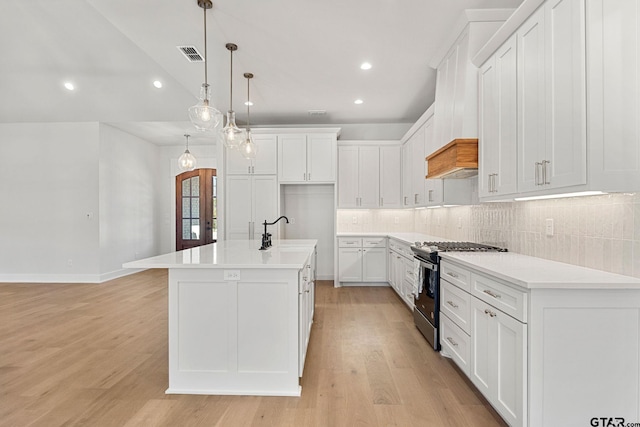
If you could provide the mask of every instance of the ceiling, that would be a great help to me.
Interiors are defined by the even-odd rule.
[[[434,101],[435,71],[429,65],[465,9],[517,7],[523,0],[213,0],[214,7],[207,12],[209,82],[212,88],[214,105],[224,113],[229,107],[229,54],[224,45],[230,41],[240,47],[234,55],[234,106],[240,123],[246,121],[246,82],[242,73],[251,71],[255,76],[251,83],[251,122],[257,125],[328,125],[362,123],[410,123],[415,121]],[[61,122],[98,121],[108,123],[158,144],[182,144],[183,133],[192,131],[186,109],[196,103],[200,86],[204,80],[204,64],[187,62],[178,49],[178,45],[194,45],[204,54],[203,10],[192,0],[1,0],[0,6],[0,122]],[[326,115],[312,117],[307,110],[326,110]],[[359,67],[363,61],[371,62],[373,68],[364,72]],[[65,81],[72,81],[76,89],[70,92],[62,86]],[[152,84],[153,80],[161,80],[164,88],[156,89]],[[364,101],[360,106],[353,103],[358,97]]]

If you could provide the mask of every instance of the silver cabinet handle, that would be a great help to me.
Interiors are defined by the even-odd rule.
[[[255,174],[255,166],[250,167],[252,168],[252,173]]]
[[[497,316],[497,314],[496,313],[491,311],[487,309],[484,310],[485,314],[488,314],[491,318],[492,316],[492,318]]]
[[[446,274],[454,278],[458,278],[459,276],[456,274],[451,272],[447,272]]]
[[[251,166],[248,166],[248,174],[252,173],[251,172]]]
[[[383,204],[383,199],[381,196],[380,201],[380,206],[383,206],[384,202]]]
[[[494,298],[498,299],[501,298],[501,295],[495,293],[490,290],[485,289],[483,292],[489,295]]]
[[[550,184],[550,181],[547,180],[547,165],[551,164],[549,163],[551,162],[547,160],[543,160],[542,163],[543,180],[543,184]]]
[[[311,173],[310,172],[306,175],[308,175],[308,181],[311,181]]]
[[[447,305],[448,304],[454,308],[458,308],[459,306],[451,301],[447,301]]]
[[[414,194],[414,204],[418,204],[418,194],[416,194],[418,193]]]
[[[455,347],[459,346],[458,345],[458,343],[457,343],[450,337],[445,338]]]
[[[403,202],[406,207],[407,204],[407,196],[404,196],[403,198]]]
[[[535,185],[541,185],[540,180],[541,172],[540,174],[539,166],[543,165],[542,164],[541,162],[535,162]]]

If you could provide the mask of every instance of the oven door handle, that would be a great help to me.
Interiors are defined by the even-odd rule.
[[[436,264],[428,263],[418,259],[420,262],[421,267],[428,269],[432,271],[438,271],[438,267]]]

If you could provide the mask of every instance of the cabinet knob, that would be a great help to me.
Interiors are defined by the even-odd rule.
[[[491,318],[492,316],[492,318],[497,316],[497,314],[496,313],[491,311],[487,309],[484,310],[485,314],[488,314]]]

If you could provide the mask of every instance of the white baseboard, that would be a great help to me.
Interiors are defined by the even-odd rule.
[[[106,273],[100,274],[100,283],[101,283],[118,278],[126,276],[140,272],[146,270],[141,268],[125,268],[127,269],[122,269]]]
[[[0,274],[0,282],[7,283],[32,283],[37,284],[60,283],[100,283],[100,276],[96,274]]]

